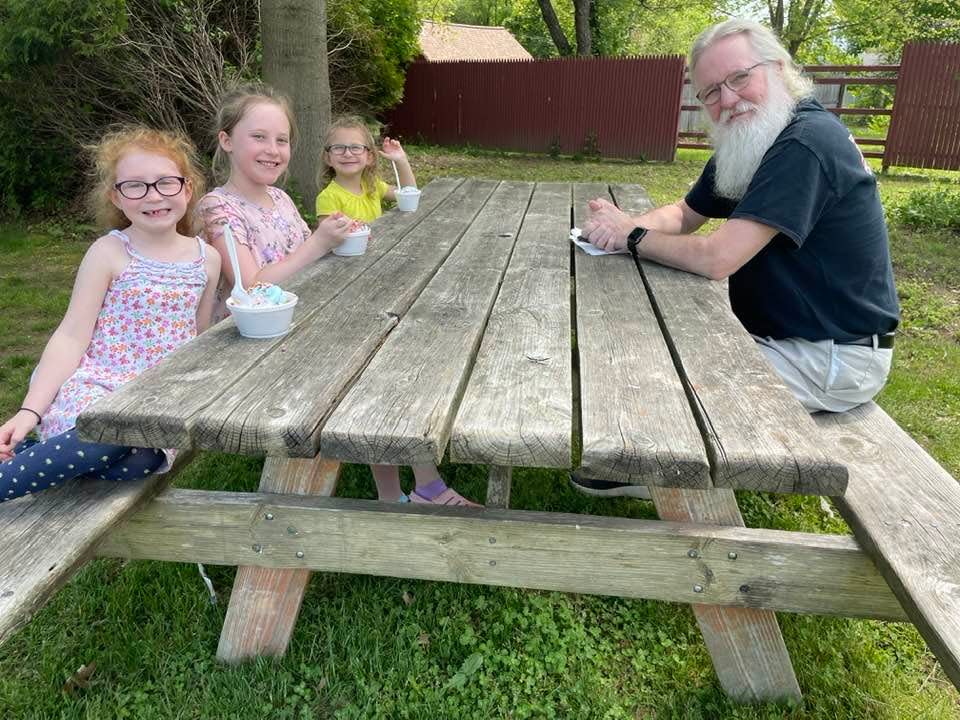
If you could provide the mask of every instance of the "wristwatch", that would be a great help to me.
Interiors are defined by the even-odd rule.
[[[637,226],[627,235],[627,246],[631,254],[635,254],[637,246],[638,246],[648,232],[648,229],[638,226]]]

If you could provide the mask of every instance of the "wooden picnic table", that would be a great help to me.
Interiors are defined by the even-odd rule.
[[[633,213],[651,206],[641,186],[444,179],[428,184],[416,213],[390,212],[374,222],[368,252],[361,257],[326,257],[288,284],[301,297],[289,334],[273,340],[244,340],[227,319],[82,415],[78,427],[87,439],[129,445],[267,455],[259,494],[169,490],[106,538],[99,554],[240,565],[218,652],[224,661],[285,652],[310,570],[329,570],[652,598],[692,604],[722,685],[731,696],[746,700],[800,696],[774,610],[904,620],[903,609],[869,559],[852,538],[744,528],[733,489],[840,496],[847,486],[847,469],[828,453],[813,421],[780,381],[731,312],[723,284],[647,263],[640,271],[629,255],[589,256],[569,244],[570,227],[583,223],[587,200],[604,195]],[[486,510],[400,505],[332,498],[340,462],[408,464],[440,461],[446,455],[454,462],[488,465],[490,478]],[[512,467],[554,468],[650,485],[661,522],[507,510]]]

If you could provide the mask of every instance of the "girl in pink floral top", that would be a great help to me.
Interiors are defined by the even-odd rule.
[[[130,128],[107,136],[97,149],[96,160],[99,181],[92,197],[102,223],[125,228],[111,231],[91,244],[80,266],[66,316],[46,346],[20,410],[0,428],[0,502],[55,486],[80,475],[115,480],[135,479],[163,468],[166,458],[160,449],[126,447],[80,441],[74,427],[79,412],[153,365],[209,325],[220,264],[218,253],[206,252],[203,241],[189,234],[194,193],[202,192],[203,183],[190,141],[180,135],[143,128]],[[38,439],[24,439],[39,425]]]
[[[351,221],[339,212],[326,217],[312,234],[287,194],[275,186],[287,170],[296,129],[288,101],[267,86],[248,85],[230,92],[223,100],[216,120],[218,133],[213,165],[220,174],[230,174],[226,182],[203,197],[199,208],[207,241],[217,249],[223,259],[223,273],[215,319],[226,317],[225,300],[234,281],[222,229],[229,223],[236,243],[242,285],[248,288],[258,282],[281,284],[297,272],[325,255],[342,242]]]

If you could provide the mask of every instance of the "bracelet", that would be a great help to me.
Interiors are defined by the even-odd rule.
[[[26,411],[31,413],[36,416],[38,424],[42,422],[42,418],[40,414],[34,410],[30,408],[26,407],[20,407],[18,411]]]

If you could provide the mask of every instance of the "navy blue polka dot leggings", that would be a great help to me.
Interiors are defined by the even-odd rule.
[[[0,464],[0,503],[28,494],[38,492],[80,476],[118,481],[142,478],[158,469],[166,458],[161,450],[129,447],[81,441],[73,427],[65,432],[41,442],[28,438],[16,446],[14,458]]]

